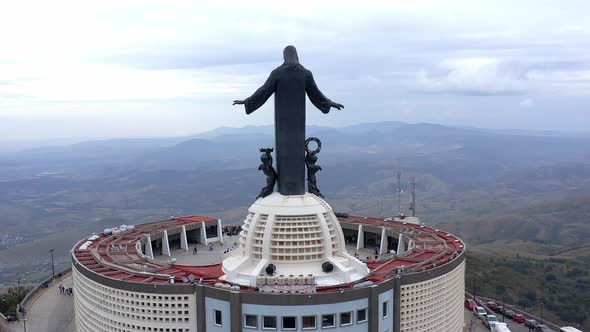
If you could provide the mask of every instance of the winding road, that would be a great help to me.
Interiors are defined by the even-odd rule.
[[[26,331],[31,332],[76,332],[74,317],[74,297],[60,294],[59,289],[59,285],[72,285],[71,273],[63,277],[60,281],[56,282],[39,294],[32,302],[27,311],[26,324]],[[24,321],[16,323],[10,324],[11,332],[18,332],[25,331]]]

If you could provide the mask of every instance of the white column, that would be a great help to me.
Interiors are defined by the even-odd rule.
[[[317,213],[316,216],[320,221],[320,224],[323,230],[324,236],[325,238],[330,239],[331,237],[330,231],[328,227],[328,224],[322,214],[323,213]],[[324,242],[324,246],[325,258],[327,259],[331,257],[332,257],[332,252],[331,241],[326,241]]]
[[[162,254],[167,256],[171,256],[170,248],[168,238],[168,234],[167,230],[164,230],[163,234],[162,245]]]
[[[217,221],[218,233],[218,237],[220,242],[223,243],[223,234],[221,221],[219,218]]]
[[[398,244],[396,255],[400,255],[404,251],[403,234],[400,233],[399,235]]]
[[[361,223],[359,226],[357,237],[357,244],[356,249],[359,250],[362,248],[364,248],[364,237],[363,226]]]
[[[146,248],[146,255],[153,259],[154,257],[152,245],[151,238],[148,234],[146,241],[147,239]]]
[[[382,254],[387,253],[388,241],[385,228],[382,228],[381,236],[381,240],[379,253]]]
[[[186,250],[187,252],[188,250],[188,245],[186,229],[185,225],[184,224],[181,228],[180,243],[181,248]]]
[[[205,229],[205,222],[201,222],[201,243],[206,245],[208,244],[207,241]]]
[[[256,213],[249,222],[248,229],[245,241],[244,250],[243,256],[250,256],[251,254],[251,245],[254,232],[253,230],[256,228],[259,218],[260,214]],[[244,227],[245,227],[247,219],[244,222]],[[241,248],[241,244],[240,242],[240,246]]]
[[[272,226],[274,222],[275,215],[276,214],[272,213],[268,215],[267,220],[265,226],[263,238],[262,242],[263,246],[262,251],[262,259],[265,260],[270,260],[271,258],[271,252],[270,248],[272,240]]]

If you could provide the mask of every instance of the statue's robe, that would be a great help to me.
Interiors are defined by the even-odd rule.
[[[251,96],[245,100],[246,113],[250,114],[262,106],[274,92],[275,98],[275,150],[277,163],[278,183],[279,192],[284,195],[300,195],[305,193],[305,145],[306,113],[305,109],[306,103],[305,96],[307,95],[314,106],[324,113],[328,113],[331,106],[331,100],[324,96],[318,88],[311,72],[300,65],[282,65],[272,71],[266,82]]]

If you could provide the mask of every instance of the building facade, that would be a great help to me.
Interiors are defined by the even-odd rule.
[[[366,265],[367,273],[362,277],[322,286],[298,285],[297,278],[275,274],[271,286],[268,278],[262,283],[246,285],[229,281],[222,262],[204,265],[185,265],[174,263],[174,250],[189,250],[193,243],[209,245],[224,241],[221,222],[217,219],[192,216],[136,225],[133,229],[108,234],[104,233],[78,242],[72,251],[76,324],[79,332],[110,331],[128,332],[137,331],[186,332],[284,331],[305,331],[322,330],[387,332],[410,331],[461,331],[463,322],[465,252],[463,242],[451,234],[415,223],[363,217],[339,215],[336,220],[341,233],[334,236],[339,250],[346,245],[372,255],[354,257]],[[224,260],[242,255],[247,249],[239,243],[238,249]],[[276,263],[277,271],[288,271],[297,265],[283,267]],[[324,243],[327,250],[332,250],[332,243]],[[333,251],[339,255],[353,256],[353,254]],[[256,260],[253,264],[269,265]],[[333,272],[318,271],[317,275]],[[262,277],[258,267],[257,276]]]

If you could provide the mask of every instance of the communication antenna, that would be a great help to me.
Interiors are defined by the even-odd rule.
[[[416,191],[415,193],[416,185],[416,178],[414,177],[412,177],[411,188],[411,199],[412,199],[409,210],[411,211],[411,216],[414,217],[415,217],[416,209]]]
[[[402,215],[401,208],[401,173],[398,169],[397,176],[397,185],[398,203],[398,215],[400,216]]]

